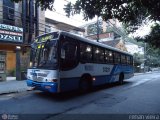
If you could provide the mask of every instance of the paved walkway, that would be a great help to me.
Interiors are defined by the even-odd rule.
[[[30,90],[30,87],[27,87],[26,82],[25,80],[19,81],[13,80],[9,80],[11,81],[4,81],[0,82],[0,95],[5,94],[14,93],[21,92],[25,91]]]

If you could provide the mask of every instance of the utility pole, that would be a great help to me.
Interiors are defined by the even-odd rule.
[[[16,46],[16,80],[21,80],[21,68],[20,65],[21,67],[20,60],[20,55],[21,47],[20,46]]]
[[[99,17],[97,15],[97,42],[99,42]]]
[[[39,28],[39,14],[38,3],[36,1],[35,6],[35,36],[38,36],[39,34],[39,30],[38,32]]]
[[[144,45],[144,72],[146,72],[146,58],[147,60],[146,53],[146,42]]]

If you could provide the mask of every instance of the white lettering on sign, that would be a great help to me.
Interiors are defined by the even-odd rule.
[[[0,40],[4,40],[16,42],[22,42],[23,40],[21,36],[20,36],[6,35],[0,34]]]
[[[19,42],[23,42],[23,28],[21,28],[14,26],[2,24],[0,24],[0,40],[3,41]]]

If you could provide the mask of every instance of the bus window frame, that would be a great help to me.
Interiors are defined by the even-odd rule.
[[[104,64],[105,62],[105,49],[101,47],[93,45],[92,48],[93,53],[92,51],[93,54],[92,57],[93,55],[93,63],[97,63]],[[100,57],[102,56],[101,60],[100,58],[96,60],[95,57],[97,48],[98,49],[100,50],[100,53],[98,54],[102,54],[98,56]],[[102,59],[103,57],[103,61]],[[103,53],[101,53],[101,52],[102,52]]]
[[[79,42],[79,55],[80,61],[82,64],[89,63],[94,63],[93,60],[93,45],[90,44],[85,42]],[[84,50],[86,51],[80,51],[85,49],[81,49],[81,46],[82,44],[86,46],[88,46],[86,48],[89,46],[91,49],[90,54],[91,52],[91,56],[90,59],[83,59],[84,57],[84,54],[83,56],[82,58],[82,53],[81,52],[82,52],[85,54],[87,54],[87,52],[86,50],[88,49]],[[83,52],[86,52],[86,53],[85,53]]]

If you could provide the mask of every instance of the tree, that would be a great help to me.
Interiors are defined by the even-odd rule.
[[[155,47],[158,48],[160,47],[160,24],[156,23],[150,28],[152,28],[150,34],[143,37],[138,37],[136,38],[138,42],[139,41],[143,41],[149,43],[150,45]]]
[[[122,22],[127,24],[129,28],[128,30],[131,31],[135,31],[144,21],[149,19],[152,20],[160,20],[160,1],[158,0],[77,0],[75,4],[72,4],[71,10],[70,11],[75,14],[78,14],[83,11],[84,19],[86,19],[86,20],[94,18],[96,15],[102,17],[105,21],[109,19],[115,18]]]
[[[160,66],[160,55],[159,57],[160,53],[160,48],[156,48],[150,45],[149,44],[146,48],[146,65],[151,67],[155,67]]]
[[[140,72],[141,68],[142,67],[140,67],[143,62],[144,64],[143,58],[144,60],[144,55],[138,53],[134,53],[133,57],[134,65],[135,72]]]
[[[40,6],[42,10],[47,10],[45,9],[53,10],[53,5],[55,0],[35,0],[35,2],[36,2],[38,6]],[[12,1],[17,3],[22,1],[24,0],[12,0]]]
[[[71,4],[73,5],[69,8],[71,9],[70,11],[74,14],[78,14],[82,12],[83,12],[84,18],[86,20],[94,18],[96,15],[106,21],[109,19],[117,19],[125,25],[125,29],[126,28],[128,33],[133,32],[135,32],[139,27],[143,25],[149,21],[160,21],[160,0],[77,0],[75,4]],[[146,37],[147,41],[145,42],[147,42],[154,46],[159,47],[160,47],[160,42],[159,40],[160,32],[155,33],[159,30],[158,26],[156,27],[154,27],[153,32],[150,33],[153,34]]]
[[[98,33],[98,34],[99,34],[103,33],[102,22],[101,20],[98,20],[98,23],[97,22],[89,25],[87,27],[87,34],[90,35],[94,35]],[[98,26],[96,25],[98,24]],[[98,29],[98,32],[97,31]]]
[[[82,12],[83,12],[84,18],[86,20],[94,18],[96,15],[106,21],[109,19],[113,19],[113,18],[117,19],[125,24],[128,31],[129,32],[133,32],[136,30],[143,24],[149,20],[154,21],[160,21],[160,0],[76,0],[75,4],[71,4],[70,2],[66,5],[64,9],[68,16],[69,17],[70,15],[79,14]],[[52,10],[53,8],[53,4],[55,0],[35,0],[38,5],[44,10],[48,9]],[[157,47],[159,47],[159,33],[154,32],[156,29],[160,29],[156,27],[152,30],[154,34],[150,36],[146,37],[147,39],[151,38],[152,40],[153,41],[149,40],[147,42],[156,46]],[[11,0],[17,2],[18,2],[23,0]],[[153,35],[155,35],[156,34],[156,36]]]

